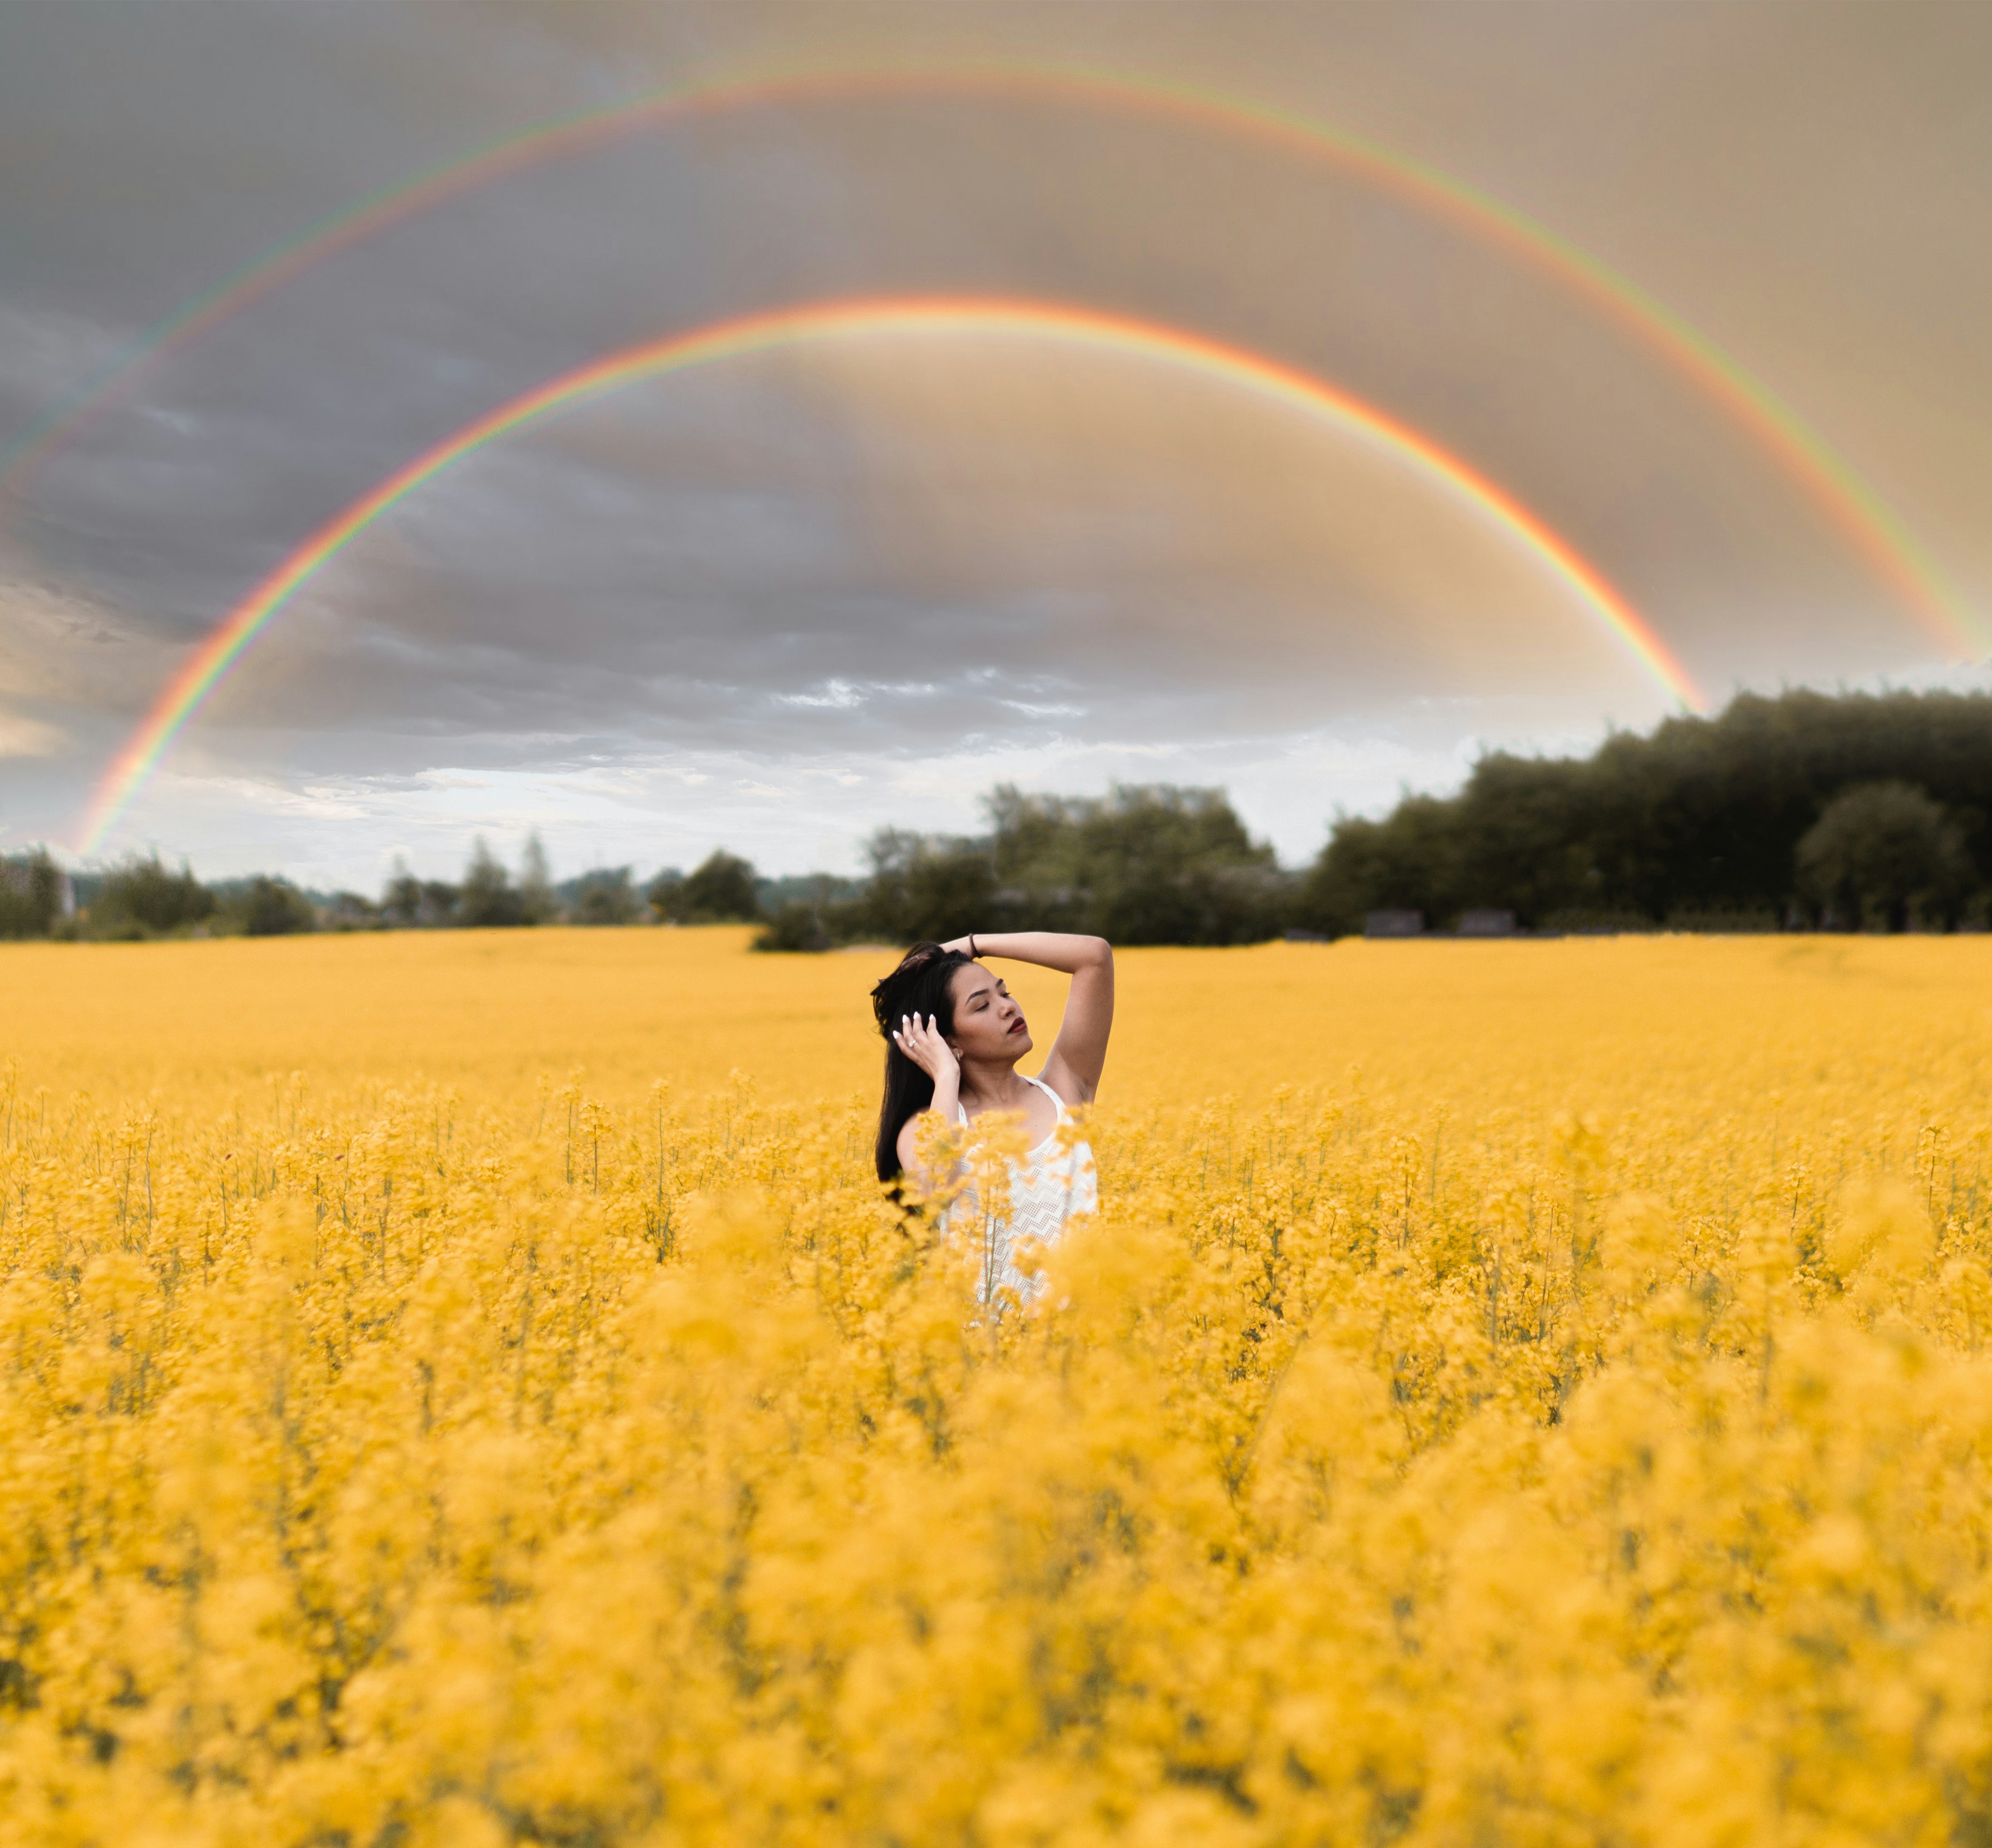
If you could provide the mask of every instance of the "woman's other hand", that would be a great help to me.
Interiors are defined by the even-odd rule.
[[[893,1042],[914,1063],[940,1084],[946,1079],[959,1079],[960,1066],[955,1055],[936,1028],[934,1016],[928,1015],[924,1021],[916,1014],[902,1015],[900,1026],[892,1033]]]

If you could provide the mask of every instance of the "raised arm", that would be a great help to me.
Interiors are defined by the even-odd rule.
[[[1068,1105],[1089,1103],[1097,1096],[1112,1023],[1115,995],[1111,946],[1100,937],[1049,932],[976,933],[952,940],[944,948],[1035,964],[1069,974],[1073,978],[1061,1028],[1041,1076]]]

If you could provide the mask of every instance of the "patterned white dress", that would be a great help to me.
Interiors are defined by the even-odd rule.
[[[1057,1115],[1052,1133],[1018,1161],[1008,1162],[1011,1205],[1007,1217],[984,1215],[972,1192],[959,1197],[948,1216],[950,1226],[980,1235],[986,1242],[978,1297],[985,1303],[1006,1287],[1027,1304],[1045,1287],[1043,1277],[1027,1277],[1016,1267],[1012,1253],[1026,1239],[1046,1249],[1057,1243],[1072,1216],[1097,1211],[1097,1177],[1090,1147],[1083,1138],[1062,1149],[1056,1130],[1072,1120],[1071,1113],[1057,1093],[1038,1078],[1025,1077],[1052,1100]],[[966,1128],[971,1122],[965,1110],[957,1103],[957,1122]]]

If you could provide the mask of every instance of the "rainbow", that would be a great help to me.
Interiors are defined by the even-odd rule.
[[[1531,217],[1433,165],[1295,113],[1208,87],[1062,64],[1017,61],[972,66],[930,66],[795,73],[692,85],[545,121],[377,190],[263,252],[145,330],[131,345],[86,378],[0,455],[0,502],[18,490],[33,467],[73,437],[139,372],[326,258],[470,189],[630,133],[744,109],[938,93],[1052,101],[1141,113],[1250,138],[1333,165],[1532,264],[1585,298],[1680,371],[1757,439],[1825,513],[1833,527],[1943,647],[1976,657],[1992,644],[1992,636],[1899,518],[1849,464],[1764,383],[1676,314],[1601,261]]]
[[[1703,703],[1687,673],[1639,613],[1581,554],[1509,494],[1427,436],[1332,384],[1291,367],[1199,335],[1114,313],[1068,305],[998,298],[910,297],[836,302],[741,316],[619,351],[562,373],[483,415],[408,462],[314,534],[249,592],[180,670],[104,772],[81,826],[79,852],[94,854],[179,734],[261,630],[312,575],[398,503],[468,454],[535,421],[640,380],[793,343],[926,330],[1028,336],[1151,359],[1249,390],[1358,434],[1434,479],[1458,501],[1496,523],[1574,592],[1666,694],[1694,709]]]

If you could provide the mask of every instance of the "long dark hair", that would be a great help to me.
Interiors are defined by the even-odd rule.
[[[900,1131],[909,1120],[932,1105],[934,1080],[893,1043],[890,1035],[906,1015],[931,1016],[943,1038],[952,1034],[953,1022],[951,984],[955,970],[970,965],[974,959],[933,943],[921,943],[907,951],[898,967],[875,985],[872,994],[875,1018],[885,1041],[885,1083],[875,1155],[878,1178],[887,1183],[895,1180],[902,1168],[896,1147]]]

